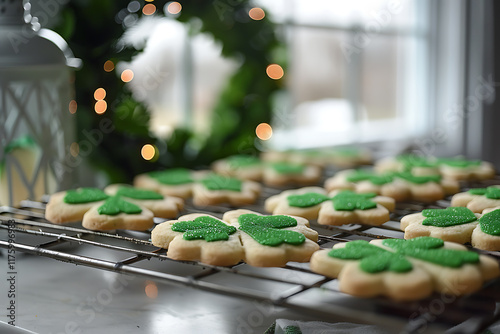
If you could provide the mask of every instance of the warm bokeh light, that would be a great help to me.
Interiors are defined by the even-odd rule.
[[[129,82],[133,79],[134,75],[133,71],[129,69],[127,69],[123,71],[121,75],[121,80],[124,82]]]
[[[261,20],[265,17],[265,13],[263,9],[258,7],[257,7],[250,9],[249,14],[250,18],[254,20]]]
[[[71,100],[69,104],[69,111],[71,114],[75,114],[77,110],[77,102],[75,100]]]
[[[273,131],[271,126],[267,123],[260,123],[256,128],[255,132],[256,132],[257,137],[262,140],[269,140],[272,136]]]
[[[146,160],[151,160],[155,157],[156,153],[156,149],[153,145],[149,144],[146,144],[142,147],[141,152],[141,156]]]
[[[100,100],[96,102],[94,106],[95,112],[98,114],[103,114],[107,109],[107,105],[106,101],[102,100]]]
[[[178,14],[182,9],[182,7],[180,3],[175,1],[171,2],[170,2],[167,7],[167,11],[171,14]]]
[[[155,13],[156,11],[156,6],[153,4],[147,4],[143,7],[142,11],[144,15],[151,15]]]
[[[104,71],[109,72],[113,71],[115,67],[114,63],[110,60],[108,60],[104,63],[103,67]]]
[[[276,80],[281,79],[284,75],[284,71],[282,67],[280,65],[276,64],[271,64],[266,68],[266,72],[268,76],[272,79]]]
[[[74,157],[78,156],[79,152],[79,144],[75,142],[73,142],[70,146],[70,154]]]
[[[158,289],[157,285],[153,282],[149,281],[147,281],[147,284],[145,288],[145,292],[148,298],[154,299],[157,298],[158,294]]]
[[[103,100],[106,96],[106,90],[103,88],[99,88],[95,90],[94,95],[95,100],[100,101],[98,100]]]

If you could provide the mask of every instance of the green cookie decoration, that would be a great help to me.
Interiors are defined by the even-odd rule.
[[[479,220],[481,230],[485,233],[491,235],[496,236],[500,236],[500,208],[489,213],[483,215]]]
[[[401,173],[394,173],[394,176],[402,179],[411,183],[418,184],[422,184],[430,182],[438,183],[441,181],[441,177],[442,176],[438,175],[416,176],[408,172],[405,172]]]
[[[207,189],[216,191],[219,190],[226,190],[230,191],[241,192],[242,181],[238,179],[226,177],[218,175],[213,174],[202,180],[202,183]]]
[[[470,189],[468,192],[471,194],[476,195],[480,195],[485,196],[490,199],[500,199],[500,188],[491,186],[490,187],[484,188],[480,188]]]
[[[399,161],[403,164],[405,173],[406,172],[411,172],[411,170],[415,167],[419,167],[430,168],[435,167],[438,165],[437,161],[432,161],[424,157],[419,156],[412,154],[404,154],[397,157],[398,162]]]
[[[287,230],[280,230],[283,228],[297,226],[297,220],[291,217],[282,215],[268,216],[261,216],[254,214],[245,214],[238,217],[239,229],[251,236],[254,240],[263,245],[268,246],[278,246],[284,243],[294,245],[299,245],[305,242],[305,236],[298,232]]]
[[[63,200],[66,204],[79,204],[96,202],[104,200],[110,197],[101,190],[97,188],[80,188],[75,190],[68,190]]]
[[[393,181],[393,177],[392,176],[387,174],[379,175],[359,170],[347,176],[347,181],[352,182],[358,182],[367,180],[368,181],[375,185],[381,185],[389,183]]]
[[[278,162],[280,163],[274,163],[271,165],[272,167],[277,173],[282,174],[298,174],[302,173],[305,169],[305,166],[296,164],[286,163],[282,162]]]
[[[380,247],[375,246],[364,240],[357,240],[355,241],[349,242],[342,248],[333,249],[327,254],[331,257],[347,260],[361,260],[360,264],[360,268],[367,273],[377,273],[387,271],[402,273],[411,271],[413,267],[410,261],[409,261],[399,254],[388,251]]]
[[[463,207],[450,207],[445,209],[426,209],[422,211],[422,215],[427,218],[421,223],[426,226],[445,227],[459,225],[469,223],[478,219],[473,212],[467,208]]]
[[[464,250],[443,249],[444,241],[438,238],[426,237],[420,237],[408,240],[400,239],[387,239],[383,241],[383,245],[393,248],[397,252],[403,255],[447,267],[458,268],[467,263],[475,263],[479,262],[479,255],[475,252]]]
[[[382,242],[384,246],[389,247],[395,251],[393,252],[389,251],[377,246],[372,245],[363,240],[348,242],[344,248],[332,249],[328,254],[329,256],[345,260],[361,260],[360,264],[360,268],[367,273],[378,273],[386,271],[401,273],[410,271],[413,267],[411,263],[407,258],[413,258],[439,265],[452,268],[458,268],[466,264],[479,262],[479,255],[473,251],[444,249],[444,241],[438,238],[426,237],[419,237],[410,240],[398,239],[387,239]]]
[[[230,226],[224,223],[219,220],[209,216],[202,216],[190,221],[181,221],[177,222],[172,225],[172,230],[178,232],[184,232],[183,239],[188,240],[193,240],[202,239],[208,242],[224,240],[228,240],[230,235],[236,232],[236,228],[234,226]]]
[[[478,166],[482,163],[481,162],[480,160],[476,160],[456,159],[452,159],[442,158],[437,160],[439,163],[447,165],[451,167],[461,168],[465,168]]]
[[[143,189],[136,188],[132,187],[120,187],[116,194],[116,195],[130,198],[138,200],[159,200],[164,199],[164,196],[154,191]]]
[[[377,195],[374,193],[368,193],[360,194],[347,190],[345,190],[340,192],[332,198],[335,210],[342,211],[365,210],[372,209],[377,207],[377,203],[369,200]]]
[[[142,209],[138,206],[123,199],[119,196],[114,196],[108,198],[103,205],[100,206],[97,210],[100,215],[117,215],[121,213],[130,214],[138,214],[142,212]]]
[[[191,173],[188,169],[177,168],[179,169],[172,169],[161,171],[149,172],[149,176],[155,179],[160,183],[167,185],[179,185],[188,184],[194,182]]]
[[[302,208],[311,207],[320,204],[325,201],[331,199],[327,196],[322,194],[311,192],[307,193],[298,195],[291,195],[287,197],[288,202],[289,206]]]

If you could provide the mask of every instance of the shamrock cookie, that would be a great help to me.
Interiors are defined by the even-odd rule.
[[[321,172],[321,168],[311,165],[305,165],[282,162],[272,163],[266,166],[263,173],[263,181],[266,185],[279,187],[292,184],[297,185],[313,185],[319,182],[322,174]]]
[[[192,196],[192,190],[195,182],[200,176],[200,172],[196,172],[181,168],[176,169],[170,169],[162,171],[158,171],[137,175],[134,179],[134,186],[141,188],[153,190],[158,192],[166,196],[174,196],[186,199]]]
[[[261,185],[252,181],[246,181],[234,178],[226,177],[215,174],[210,174],[199,182],[195,183],[193,187],[193,201],[194,205],[199,206],[213,205],[221,203],[228,203],[234,206],[252,204],[257,200],[261,191]]]
[[[495,174],[494,166],[488,162],[477,160],[470,160],[459,158],[444,158],[424,157],[408,154],[410,155],[402,155],[395,157],[389,157],[379,160],[375,165],[375,170],[380,173],[393,171],[400,172],[410,172],[415,175],[421,176],[426,175],[440,174],[445,179],[458,181],[463,180],[483,180],[493,178]]]
[[[87,211],[98,203],[103,203],[109,196],[102,190],[95,188],[80,188],[78,189],[59,192],[52,195],[46,207],[45,218],[49,221],[56,224],[61,224],[70,222],[81,221],[84,215]]]
[[[319,224],[326,225],[338,225],[358,223],[370,225],[381,225],[389,220],[389,212],[395,209],[395,203],[392,198],[381,196],[377,196],[373,193],[358,194],[348,190],[340,191],[335,191],[327,195],[324,189],[317,187],[307,187],[301,189],[285,191],[278,195],[272,196],[265,201],[265,207],[267,211],[276,214],[287,214],[300,216],[309,219],[317,219]]]
[[[279,194],[270,197],[265,200],[265,210],[275,215],[278,214],[283,214],[302,217],[310,220],[314,220],[318,218],[321,203],[327,198],[327,193],[323,188],[317,187],[303,187],[303,188],[292,190],[286,190]],[[304,202],[298,202],[294,201],[295,198],[300,199],[304,198]],[[307,197],[302,197],[303,195],[307,195]]]
[[[235,155],[227,158],[215,161],[212,165],[212,169],[217,173],[225,176],[234,177],[245,180],[260,181],[262,178],[263,165],[259,158],[254,156],[242,155]]]
[[[196,261],[211,265],[228,266],[236,264],[243,260],[250,265],[267,267],[272,266],[283,266],[289,261],[307,262],[311,256],[319,247],[315,242],[308,239],[307,234],[317,241],[317,233],[307,228],[308,224],[307,220],[288,216],[263,216],[247,210],[236,210],[225,213],[224,221],[205,214],[192,214],[180,217],[178,220],[168,221],[158,225],[153,229],[151,238],[153,245],[167,249],[167,256],[175,260]],[[307,235],[300,233],[300,231],[306,231]]]
[[[128,201],[144,207],[152,211],[156,217],[165,218],[176,218],[184,206],[184,201],[180,198],[172,196],[165,196],[151,190],[137,188],[126,185],[115,184],[106,187],[104,191],[109,195],[117,195],[123,197]]]
[[[359,297],[366,297],[385,296],[398,301],[405,301],[422,299],[429,296],[433,292],[444,293],[452,295],[462,295],[474,292],[480,289],[485,282],[499,276],[500,272],[498,264],[494,258],[469,251],[463,246],[429,237],[422,237],[410,240],[391,239],[367,241],[359,240],[336,244],[331,250],[326,249],[318,251],[312,256],[310,265],[312,271],[333,278],[338,278],[340,291]]]
[[[459,185],[457,181],[444,179],[438,175],[417,176],[406,172],[377,174],[361,170],[345,170],[338,173],[325,181],[325,188],[329,191],[337,189],[343,189],[354,190],[361,193],[370,192],[374,192],[381,195],[391,197],[398,201],[414,200],[428,203],[443,199],[445,196],[454,194],[459,191]]]
[[[390,172],[409,172],[414,175],[419,176],[440,175],[440,170],[438,165],[434,159],[429,158],[412,154],[402,154],[395,157],[386,157],[379,160],[375,163],[374,168],[375,171],[380,174]]]
[[[496,209],[486,209],[482,215],[473,212],[467,208],[463,207],[450,207],[445,209],[427,209],[419,213],[412,214],[405,216],[401,219],[401,229],[405,232],[404,239],[409,239],[421,236],[427,236],[436,237],[446,241],[450,241],[460,243],[466,243],[470,242],[472,246],[483,250],[496,251],[500,251],[500,210]]]
[[[438,159],[441,174],[444,178],[454,180],[485,180],[489,179],[494,178],[495,174],[495,168],[491,163],[483,161],[477,160],[470,160],[460,159]]]
[[[472,211],[476,213],[480,213],[484,210],[488,208],[500,207],[500,186],[491,186],[487,188],[479,188],[471,189],[466,192],[459,193],[453,196],[451,202],[451,206],[455,206],[466,207]]]
[[[84,214],[82,221],[82,226],[88,229],[102,231],[109,230],[122,229],[142,231],[147,230],[153,226],[154,222],[154,213],[144,207],[135,204],[120,196],[111,196],[102,203],[96,205]]]
[[[284,215],[265,216],[248,210],[244,210],[240,209],[227,212],[223,215],[223,220],[237,227],[240,232],[240,239],[243,245],[245,253],[244,261],[251,265],[261,267],[280,267],[285,265],[288,261],[303,262],[308,262],[312,254],[320,248],[317,243],[318,237],[318,233],[309,227],[309,223],[306,219]]]
[[[351,168],[357,166],[370,164],[372,161],[371,152],[365,149],[352,147],[344,147],[342,148],[321,149],[315,150],[310,150],[294,151],[290,156],[289,161],[301,164],[313,164],[322,167],[333,166],[341,168]]]

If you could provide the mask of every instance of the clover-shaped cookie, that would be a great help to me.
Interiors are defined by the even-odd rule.
[[[203,214],[193,214],[182,216],[178,220],[165,222],[156,226],[152,233],[152,241],[155,246],[167,248],[167,256],[175,260],[196,261],[211,265],[228,266],[244,261],[250,265],[262,267],[283,266],[289,261],[307,262],[312,254],[319,248],[316,242],[318,237],[317,232],[309,228],[307,220],[301,218],[281,215],[271,216],[264,216],[248,210],[234,210],[226,213],[222,220]]]
[[[276,214],[287,214],[300,216],[309,219],[317,219],[319,224],[326,225],[339,225],[357,223],[372,225],[381,225],[389,220],[389,211],[394,210],[395,203],[392,198],[381,196],[377,196],[373,193],[363,194],[355,193],[348,190],[331,192],[328,196],[324,189],[317,187],[306,187],[295,190],[287,190],[278,195],[272,196],[265,201],[265,207],[266,211]]]
[[[398,201],[415,200],[428,203],[443,199],[445,196],[454,194],[459,191],[459,185],[457,181],[447,180],[438,175],[431,175],[419,176],[406,172],[390,173],[378,174],[361,170],[346,170],[337,173],[332,177],[325,181],[325,188],[329,191],[340,189],[354,190],[361,193],[372,192],[385,196],[391,197]]]
[[[236,178],[228,177],[216,174],[209,174],[199,182],[195,183],[193,187],[193,204],[199,206],[213,205],[223,203],[228,203],[235,206],[253,204],[258,198],[261,191],[261,187],[259,183],[247,180],[241,180]]]
[[[259,158],[255,156],[245,155],[235,155],[227,158],[215,161],[212,165],[212,169],[217,173],[225,176],[234,177],[245,180],[260,181],[262,178],[262,176],[264,165]]]
[[[422,237],[410,240],[391,239],[367,241],[359,240],[336,244],[331,251],[327,249],[316,252],[311,259],[311,270],[329,277],[338,278],[340,291],[359,297],[367,297],[384,296],[401,301],[422,299],[434,292],[444,293],[452,295],[461,295],[474,292],[481,288],[483,283],[500,275],[499,267],[496,260],[488,256],[469,251],[463,246],[429,237]]]
[[[101,203],[109,197],[105,192],[97,188],[79,188],[79,189],[64,191],[52,194],[48,203],[47,203],[45,215],[46,219],[55,224],[60,224],[69,222],[80,221],[88,210],[98,203]]]
[[[454,180],[485,180],[493,178],[495,175],[495,170],[494,165],[490,163],[485,161],[475,160],[470,160],[455,158],[457,159],[438,159],[440,171],[441,174],[444,178]]]
[[[487,188],[475,188],[465,192],[459,193],[453,196],[451,200],[451,206],[459,206],[468,208],[474,212],[479,213],[488,208],[500,207],[500,186],[491,186]]]
[[[155,171],[138,175],[134,179],[134,186],[141,188],[153,190],[158,192],[166,196],[174,196],[186,199],[192,196],[192,190],[196,180],[203,176],[205,173],[196,172],[182,168],[176,168],[160,171]]]
[[[150,229],[154,224],[154,213],[142,206],[133,203],[121,196],[116,195],[110,197],[104,201],[104,203],[93,206],[90,210],[85,213],[82,220],[82,226],[88,229],[93,230],[103,231],[107,230],[124,229],[142,231]]]
[[[173,196],[166,196],[154,191],[121,184],[116,184],[106,187],[104,191],[110,195],[117,195],[126,198],[128,201],[144,207],[152,211],[155,217],[166,218],[176,218],[184,206],[184,202],[181,198]]]
[[[356,166],[370,164],[372,161],[371,151],[358,147],[336,147],[338,148],[322,149],[292,150],[283,152],[271,151],[261,154],[262,160],[269,162],[286,162],[307,165],[312,165],[324,168],[328,166],[335,166],[341,168],[351,168]]]
[[[58,224],[82,220],[82,225],[87,228],[92,229],[106,230],[120,228],[145,230],[152,226],[154,216],[165,218],[175,218],[184,205],[181,198],[166,197],[154,191],[136,188],[125,185],[110,185],[103,191],[96,188],[82,188],[60,192],[52,195],[46,208],[45,219]],[[130,222],[136,218],[136,223]],[[114,211],[109,209],[114,207]]]
[[[263,172],[263,181],[266,185],[280,187],[290,185],[314,185],[318,183],[322,175],[321,168],[313,165],[299,164],[287,162],[275,162],[267,164]]]
[[[405,216],[401,219],[401,229],[405,232],[404,239],[409,239],[421,236],[429,236],[439,238],[445,241],[450,241],[460,243],[466,243],[470,242],[474,247],[485,250],[496,251],[500,250],[500,212],[497,208],[485,210],[482,214],[475,213],[464,207],[451,207],[444,209],[427,209],[419,213],[412,214]]]
[[[459,158],[445,158],[425,157],[409,154],[393,157],[387,157],[380,160],[375,164],[375,170],[380,173],[387,172],[411,172],[412,174],[421,176],[426,175],[439,174],[445,179],[458,181],[461,180],[483,180],[493,178],[495,174],[494,166],[488,162],[477,160],[471,160]]]

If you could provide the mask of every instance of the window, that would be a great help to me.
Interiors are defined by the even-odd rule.
[[[274,117],[274,133],[271,144],[277,149],[300,148],[369,142],[393,139],[409,138],[423,134],[430,126],[426,85],[427,61],[426,57],[427,43],[426,13],[427,2],[406,0],[392,1],[359,0],[355,1],[307,0],[260,0],[257,4],[266,9],[272,20],[280,24],[280,31],[288,46],[288,59],[286,71],[286,90],[276,98]]]

